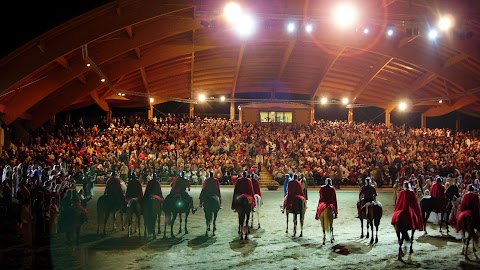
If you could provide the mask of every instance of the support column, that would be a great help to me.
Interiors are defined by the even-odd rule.
[[[107,113],[107,124],[110,125],[112,121],[112,110],[109,110],[105,113]]]
[[[387,127],[391,126],[390,111],[385,110],[385,122],[386,126],[389,126]]]
[[[422,112],[421,117],[421,128],[424,129],[426,128],[426,124],[427,118]]]
[[[233,120],[235,119],[235,102],[231,101],[230,104],[230,119]],[[240,115],[240,112],[239,113]]]
[[[348,123],[352,123],[353,121],[353,108],[349,108],[348,111]]]
[[[195,104],[191,103],[189,105],[189,117],[192,118],[194,117],[194,105]]]
[[[153,107],[151,103],[149,104],[148,115],[148,120],[151,121],[152,121],[153,117]]]
[[[314,124],[313,123],[315,119],[315,105],[313,102],[310,106],[310,124]]]

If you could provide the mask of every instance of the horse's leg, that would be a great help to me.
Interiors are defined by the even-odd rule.
[[[300,215],[300,221],[301,231],[299,237],[303,237],[303,229],[304,219],[304,215],[305,213],[303,211],[303,209]]]
[[[126,230],[125,229],[124,220],[123,214],[124,215],[121,209],[119,212],[120,213],[121,225],[122,231]]]
[[[333,225],[333,216],[332,219],[330,223],[330,229],[331,243],[335,242],[334,241]]]
[[[364,227],[363,224],[363,220],[364,219],[360,218],[361,226],[361,234],[360,238],[363,238],[364,237],[364,233],[363,228]]]
[[[375,241],[374,243],[377,244],[378,242],[378,232],[379,222],[377,223],[375,223],[376,232]]]
[[[113,231],[117,230],[116,229],[116,216],[117,212],[115,210],[112,214]]]
[[[437,213],[437,215],[440,215],[439,231],[441,233],[442,233],[443,221],[444,217],[444,213]]]
[[[214,212],[213,217],[213,228],[212,235],[215,236],[216,226],[216,221],[218,213],[216,212]]]
[[[367,227],[369,223],[370,225],[371,237],[370,244],[373,244],[374,240],[374,227],[373,220],[371,220],[367,223]]]
[[[257,215],[257,219],[258,229],[260,229],[260,217],[259,219],[260,215],[260,208],[261,200],[260,198],[259,203],[257,207],[257,213],[256,211]]]
[[[431,211],[426,211],[424,214],[424,226],[425,234],[428,234],[427,229],[427,225],[428,219],[431,213]]]
[[[467,238],[466,239],[465,255],[464,253],[465,257],[465,260],[469,260],[468,253],[468,248],[470,241],[472,237],[471,238],[470,232]]]
[[[366,222],[366,238],[368,239],[370,237],[370,233],[369,229],[370,225],[370,221],[367,217]]]
[[[325,229],[325,224],[324,217],[322,214],[320,215],[322,230],[323,236],[323,240],[322,244],[325,245],[326,238]]]
[[[103,231],[103,235],[106,235],[106,224],[108,220],[110,213],[109,211],[106,211],[104,215],[104,222]]]
[[[79,242],[81,241],[79,241],[80,231],[81,225],[77,225],[76,231],[75,234],[76,246],[79,246]]]
[[[179,232],[178,232],[179,234],[182,233],[182,220],[183,222],[182,217],[182,212],[180,212],[178,213],[179,221]]]
[[[285,233],[288,233],[288,228],[289,220],[289,216],[288,211],[284,212],[286,213],[286,229]]]
[[[171,234],[171,238],[174,238],[175,237],[173,233],[173,228],[174,222],[177,216],[177,213],[173,212],[175,213],[172,213],[171,220],[170,219]]]
[[[461,232],[462,242],[462,248],[461,255],[465,255],[466,242],[465,233],[465,228],[462,228]]]
[[[188,222],[189,211],[188,210],[185,214],[185,219],[184,226],[185,234],[188,234],[189,233],[187,228]]]
[[[297,236],[296,235],[297,223],[298,214],[294,214],[293,217],[293,225],[294,223],[293,228],[293,237]]]
[[[449,220],[451,212],[452,211],[447,209],[446,216],[446,220],[445,222],[447,235],[449,232],[449,228],[448,223],[449,225]]]
[[[413,241],[414,237],[415,229],[412,229],[412,231],[410,241],[410,254],[414,253],[413,252]],[[408,231],[407,232],[408,234]]]

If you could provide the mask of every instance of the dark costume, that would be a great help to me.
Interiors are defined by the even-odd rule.
[[[120,179],[117,175],[113,175],[107,180],[106,184],[104,194],[110,196],[120,203],[122,203],[124,200]]]
[[[190,182],[182,176],[184,175],[182,174],[172,182],[172,188],[170,192],[174,197],[174,198],[179,197],[188,202],[191,207],[192,211],[194,214],[196,210],[193,205],[193,198],[188,194],[187,189],[190,190]]]
[[[357,202],[357,206],[358,214],[360,215],[361,210],[364,206],[366,203],[374,201],[377,195],[376,189],[373,185],[372,187],[369,177],[365,180],[367,181],[366,185],[361,188],[359,195],[359,201]]]
[[[255,194],[253,186],[252,181],[251,179],[246,177],[246,172],[243,173],[242,177],[238,178],[236,183],[235,185],[232,203],[232,210],[236,209],[236,198],[242,194],[246,196],[250,202],[252,206],[252,210],[255,206],[254,194]]]
[[[141,200],[143,197],[143,193],[142,186],[141,182],[135,177],[136,176],[130,175],[128,185],[126,191],[126,201],[129,202],[131,201],[129,200],[136,198],[137,200]]]
[[[414,191],[408,189],[404,189],[399,192],[397,202],[395,206],[391,221],[391,225],[398,223],[400,223],[403,228],[409,230],[423,230],[423,221],[422,212],[415,193]]]
[[[319,192],[319,201],[317,207],[315,219],[319,219],[320,215],[323,211],[325,209],[328,207],[332,208],[332,209],[335,214],[335,218],[338,214],[337,201],[336,196],[336,192],[335,188],[331,185],[331,181],[330,183],[327,182],[326,184],[320,187]]]
[[[472,216],[475,228],[480,231],[480,200],[479,196],[476,192],[470,191],[463,195],[459,210],[459,214],[456,226],[456,231],[459,232],[461,228],[460,227],[462,220],[465,216],[466,214],[470,214]]]
[[[287,211],[288,211],[292,210],[294,201],[297,197],[301,197],[304,201],[305,200],[305,196],[304,195],[302,186],[300,181],[296,179],[295,179],[288,181],[287,188],[287,193],[285,197],[284,198],[283,209],[287,209]]]
[[[156,177],[154,177],[150,180],[149,180],[145,189],[144,197],[147,198],[152,197],[157,199],[161,201],[162,203],[164,200],[164,199],[161,188],[160,182],[156,180]]]
[[[199,199],[200,199],[200,207],[202,207],[204,198],[206,197],[215,195],[219,197],[221,203],[220,183],[218,179],[213,177],[213,174],[210,174],[210,177],[206,179],[204,183],[203,184]]]

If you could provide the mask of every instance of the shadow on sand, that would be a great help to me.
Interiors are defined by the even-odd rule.
[[[216,241],[216,237],[210,237],[203,235],[199,236],[198,236],[193,239],[189,241],[187,245],[194,250],[196,250],[207,247],[215,243]]]
[[[242,254],[242,256],[249,256],[256,248],[258,244],[257,241],[251,240],[240,240],[237,238],[228,243],[230,244],[230,249],[236,252],[238,252]]]

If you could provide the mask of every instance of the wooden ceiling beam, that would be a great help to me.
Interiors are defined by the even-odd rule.
[[[462,52],[457,54],[456,55],[449,58],[444,62],[443,67],[445,69],[468,58],[469,56],[466,54]]]
[[[478,101],[479,99],[476,95],[472,94],[468,95],[467,95],[460,98],[455,102],[451,105],[443,104],[443,105],[431,108],[424,112],[423,115],[427,117],[434,117],[444,115],[457,110],[474,103]]]
[[[102,110],[107,112],[111,110],[110,109],[108,103],[103,99],[99,98],[98,92],[96,91],[92,91],[91,90],[90,95],[95,102]]]
[[[147,78],[146,71],[145,73],[145,68],[141,67],[143,68],[140,68],[140,72],[143,84],[144,87],[147,94],[149,94],[150,90],[149,84]]]
[[[234,98],[237,84],[239,73],[241,65],[243,58],[246,42],[243,42],[240,47],[239,53],[236,66],[235,71],[234,79],[232,85],[231,98]]]
[[[63,56],[62,56],[56,59],[57,64],[58,62],[63,68],[67,69],[69,68],[69,64],[67,59]]]
[[[81,75],[77,76],[77,79],[84,84],[86,84],[87,80],[85,76],[83,74],[79,74]]]
[[[360,82],[359,85],[352,95],[352,102],[356,102],[355,101],[362,92],[366,89],[369,84],[383,69],[386,66],[393,60],[393,58],[385,56],[381,58],[381,60],[376,63],[367,73]]]
[[[338,59],[343,53],[345,51],[345,47],[343,47],[337,54],[330,58],[330,60],[328,64],[328,68],[325,71],[320,77],[318,81],[316,83],[316,87],[315,85],[314,90],[310,100],[314,100],[315,96],[319,93],[321,89],[320,87],[322,83],[326,77],[328,73],[334,65]]]
[[[129,25],[125,27],[125,29],[129,38],[132,38],[134,34],[133,35],[133,30],[131,25]]]

